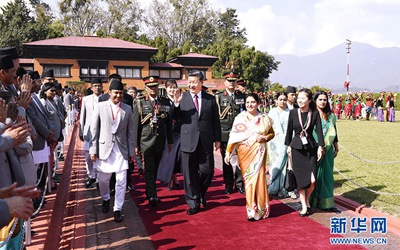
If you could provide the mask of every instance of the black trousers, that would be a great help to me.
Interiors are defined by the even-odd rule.
[[[223,177],[226,189],[234,187],[239,188],[243,187],[243,180],[241,171],[237,165],[236,167],[235,174],[231,165],[227,165],[224,160],[226,151],[227,143],[228,142],[221,142],[221,151],[223,166]]]
[[[200,195],[205,196],[207,190],[211,183],[214,173],[214,163],[213,148],[206,150],[204,149],[200,139],[198,144],[194,152],[181,152],[182,156],[182,169],[184,180],[185,199],[190,208],[194,208],[200,206]]]
[[[162,157],[162,155],[163,151],[159,152],[154,152],[153,150],[149,150],[144,153],[144,174],[146,185],[146,193],[149,199],[150,198],[154,197],[153,198],[157,197],[156,184],[156,180],[158,169],[159,164]]]

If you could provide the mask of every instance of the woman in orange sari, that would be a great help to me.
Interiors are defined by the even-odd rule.
[[[272,123],[269,117],[265,114],[258,112],[259,98],[255,93],[251,93],[246,96],[246,111],[241,112],[235,119],[230,134],[228,144],[226,150],[225,161],[228,165],[232,156],[231,154],[236,146],[238,164],[242,173],[244,182],[246,199],[247,220],[251,221],[268,218],[269,212],[269,199],[266,178],[267,149],[266,142],[270,140],[274,137],[274,132],[272,128]]]

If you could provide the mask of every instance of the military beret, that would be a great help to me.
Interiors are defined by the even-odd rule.
[[[143,80],[146,86],[151,87],[151,86],[155,86],[159,84],[158,81],[158,77],[156,76],[146,76],[148,77],[144,77]]]
[[[237,85],[242,85],[240,86],[246,87],[247,86],[246,79],[239,79],[236,81]]]
[[[223,73],[224,78],[229,81],[230,80],[237,80],[238,74],[239,73],[231,71],[227,71]]]

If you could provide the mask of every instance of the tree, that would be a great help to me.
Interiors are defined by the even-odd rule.
[[[243,42],[243,44],[247,42],[246,33],[246,29],[244,28],[239,28],[240,22],[238,19],[236,14],[236,10],[231,8],[227,8],[226,12],[222,13],[219,14],[219,18],[217,22],[217,36],[217,40],[219,40],[218,38],[225,39],[230,39],[239,40]]]
[[[99,5],[99,0],[63,0],[59,2],[60,13],[61,17],[60,21],[64,26],[64,34],[69,35],[82,36],[95,34],[98,29],[101,25],[105,14]]]
[[[30,0],[30,4],[31,4],[34,10],[35,23],[34,27],[35,31],[35,35],[32,40],[41,40],[59,37],[63,36],[62,32],[63,28],[62,24],[58,22],[59,21],[54,22],[54,17],[51,10],[49,4],[45,3],[40,0]]]
[[[139,30],[139,25],[141,21],[141,17],[144,11],[139,7],[137,0],[104,0],[108,5],[108,11],[103,15],[103,19],[101,24],[97,33],[103,36],[112,36],[112,37],[128,41],[134,41],[137,37],[137,33]]]
[[[211,42],[212,42],[215,35],[215,12],[211,9],[207,0],[169,0],[164,3],[158,0],[153,0],[150,8],[150,12],[147,16],[146,22],[150,28],[150,33],[154,37],[160,36],[167,40],[169,46],[173,48],[177,48],[188,42],[199,49],[203,49]]]

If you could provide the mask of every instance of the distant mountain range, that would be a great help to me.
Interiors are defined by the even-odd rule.
[[[344,83],[346,79],[347,56],[345,43],[323,53],[301,57],[292,55],[274,55],[275,59],[281,62],[278,67],[278,71],[273,71],[269,79],[273,83],[278,82],[284,86],[291,85],[296,86],[311,87],[315,85],[331,89],[332,93],[345,93]],[[350,54],[350,91],[371,91],[375,92],[384,91],[389,91],[400,92],[400,48],[396,47],[384,48],[377,48],[364,43],[352,42]]]

